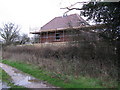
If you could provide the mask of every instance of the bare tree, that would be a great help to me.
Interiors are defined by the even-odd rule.
[[[27,34],[24,34],[20,37],[21,41],[20,39],[20,44],[25,44],[30,42],[30,39]]]
[[[75,8],[72,6],[75,6],[77,4],[81,4],[82,5],[86,3],[89,3],[87,2],[77,2],[67,7],[61,8],[59,9],[67,9],[67,11],[63,14],[66,15],[69,11],[74,10],[82,10],[84,9],[77,7],[79,8]]]
[[[15,24],[10,22],[11,23],[8,23],[4,24],[2,28],[0,28],[0,36],[4,39],[5,43],[5,45],[9,45],[14,43],[17,39],[19,36],[19,31],[20,29],[17,24],[16,26]]]
[[[37,35],[34,35],[33,39],[33,43],[40,43],[40,35],[36,34]]]

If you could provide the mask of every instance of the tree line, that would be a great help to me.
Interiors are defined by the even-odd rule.
[[[12,45],[18,45],[32,43],[37,43],[38,41],[38,36],[35,35],[32,39],[27,35],[29,34],[25,34],[25,33],[21,35],[20,34],[20,27],[18,25],[11,22],[9,22],[4,24],[3,23],[3,27],[0,27],[0,36],[2,40],[0,40],[0,43],[4,44],[5,46]]]

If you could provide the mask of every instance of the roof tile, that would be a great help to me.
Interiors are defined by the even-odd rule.
[[[82,23],[84,23],[84,25],[89,25],[84,19],[77,14],[71,14],[71,15],[60,17],[56,17],[42,27],[41,26],[41,31],[46,30],[56,30],[54,29],[58,30],[57,29],[61,28],[65,29],[63,28],[77,27],[83,25]]]

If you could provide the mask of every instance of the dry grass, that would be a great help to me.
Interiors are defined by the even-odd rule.
[[[60,45],[56,44],[47,44],[33,45],[15,46],[7,47],[4,52],[3,55],[5,60],[6,59],[17,60],[22,61],[27,63],[31,63],[36,65],[40,67],[41,68],[54,72],[59,73],[70,75],[74,75],[76,77],[80,76],[78,75],[94,77],[106,80],[110,80],[113,79],[117,80],[118,74],[117,67],[117,63],[115,51],[114,47],[105,42],[92,33],[81,33],[81,37],[80,38],[73,38],[75,42],[76,40],[77,39],[77,44],[76,42],[64,44],[66,43],[64,43]]]
[[[101,76],[109,79],[111,77],[117,77],[117,70],[113,60],[115,57],[113,53],[111,52],[106,51],[106,47],[98,47],[94,53],[93,49],[89,47],[90,48],[85,47],[80,48],[76,46],[62,47],[61,48],[52,46],[48,47],[41,47],[27,46],[23,46],[21,47],[10,47],[6,49],[3,55],[4,55],[4,59],[17,60],[19,60],[27,63],[31,63],[37,65],[41,68],[43,68],[50,71],[60,73],[71,75],[71,74],[76,76],[83,75],[87,75],[93,77],[101,77]]]

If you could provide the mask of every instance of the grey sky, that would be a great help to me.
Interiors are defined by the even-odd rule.
[[[75,2],[90,1],[88,0],[0,0],[0,25],[1,27],[2,23],[12,22],[19,25],[21,28],[21,32],[24,33],[29,33],[29,28],[39,27],[39,28],[55,17],[60,16],[64,15],[62,14],[67,10],[59,9],[63,7],[70,6],[72,4],[77,3]],[[79,12],[77,11],[73,11],[69,13],[78,13],[79,15]]]
[[[1,27],[2,23],[11,22],[15,23],[19,25],[20,25],[21,28],[21,32],[24,33],[29,33],[29,27],[33,28],[36,27],[40,27],[45,24],[49,21],[55,17],[60,16],[64,15],[62,14],[67,10],[59,9],[62,7],[71,6],[69,5],[76,3],[74,2],[83,1],[85,0],[0,0],[0,25]]]

